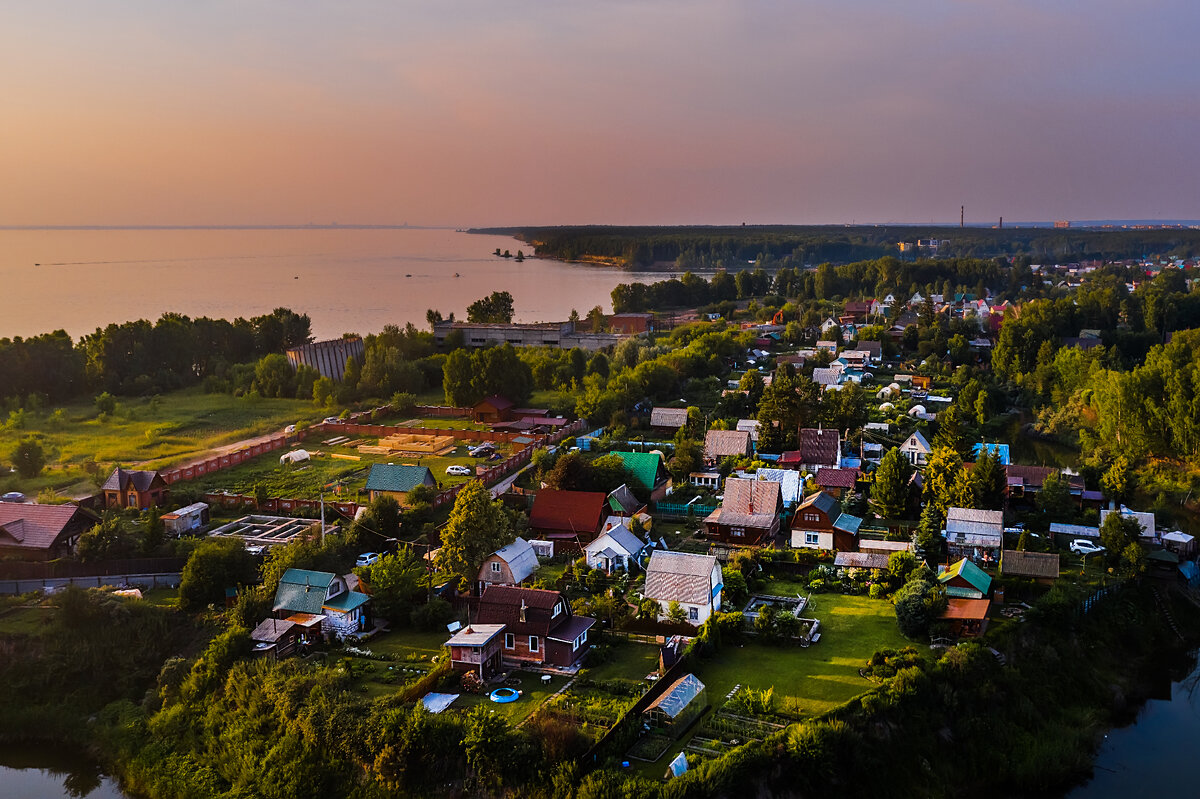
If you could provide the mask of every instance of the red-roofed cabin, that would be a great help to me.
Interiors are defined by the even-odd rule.
[[[844,492],[854,490],[859,470],[852,468],[823,468],[816,472],[814,480],[819,488],[837,498],[841,498]]]
[[[472,417],[474,421],[484,423],[511,421],[514,407],[514,403],[506,398],[498,396],[490,396],[475,404],[472,409]]]
[[[502,651],[505,660],[569,667],[581,658],[589,648],[588,634],[595,622],[592,618],[573,615],[568,601],[558,591],[490,585],[479,601],[476,625],[504,625]]]
[[[30,503],[0,503],[0,558],[42,561],[71,556],[80,535],[99,523],[99,518],[90,512],[75,505],[45,505]]]
[[[606,516],[607,495],[602,492],[585,492],[543,489],[537,493],[530,512],[529,527],[539,537],[555,541],[555,551],[579,551],[598,536]]]

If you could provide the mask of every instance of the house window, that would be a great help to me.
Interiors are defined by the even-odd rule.
[[[532,636],[532,634],[529,638],[529,652],[539,652],[539,640],[537,636]]]
[[[515,648],[515,639],[514,634],[510,633],[506,633],[504,639],[504,648],[510,650]]]
[[[560,602],[555,604],[552,610],[552,618],[556,618],[562,611],[562,603]]]
[[[697,621],[699,617],[699,609],[695,607],[690,607],[688,610],[688,614],[689,620],[693,621]]]
[[[806,545],[819,545],[819,534],[815,532],[805,532],[805,536],[804,540]]]
[[[136,507],[138,504],[137,494],[135,492],[131,492],[128,497],[128,502],[130,506]]]
[[[819,515],[814,513],[804,513],[804,521],[810,521],[815,522],[820,521]]]
[[[493,574],[497,574],[501,573],[501,566],[499,562],[493,562],[489,565],[491,565],[491,570]]]
[[[742,527],[731,527],[731,535],[734,537],[744,537],[745,533],[745,529]]]

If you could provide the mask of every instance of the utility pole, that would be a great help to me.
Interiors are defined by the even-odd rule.
[[[960,229],[965,226],[965,204],[960,207]]]

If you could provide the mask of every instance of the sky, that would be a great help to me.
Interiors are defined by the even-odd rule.
[[[955,222],[964,204],[967,222],[1066,220],[1200,218],[1200,65],[1200,4],[1193,0],[906,0],[740,0],[519,0],[376,2],[297,0],[60,2],[40,0],[0,8],[0,225],[341,224],[485,225]]]

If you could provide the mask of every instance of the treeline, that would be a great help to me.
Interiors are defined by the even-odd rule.
[[[49,402],[60,402],[91,394],[106,392],[117,395],[147,395],[192,385],[211,375],[222,375],[234,364],[244,363],[310,341],[310,318],[280,307],[271,313],[246,320],[240,317],[232,321],[167,313],[154,322],[142,320],[110,325],[84,336],[76,343],[62,330],[29,338],[0,339],[0,398],[18,400],[21,405],[32,395]]]
[[[733,273],[719,271],[708,280],[689,272],[680,277],[648,284],[636,283],[618,285],[610,294],[615,312],[641,312],[666,308],[693,307],[768,295],[803,301],[861,297],[883,297],[892,292],[899,302],[905,302],[915,293],[953,293],[960,288],[980,295],[989,290],[995,295],[1014,298],[1035,280],[1027,265],[1009,266],[1008,262],[970,258],[906,261],[889,256],[838,266],[824,262],[813,271],[785,266],[772,274],[761,268]]]
[[[1025,256],[1040,264],[1044,258],[1057,261],[1138,259],[1147,256],[1191,257],[1200,252],[1200,231],[1188,229],[1151,229],[1147,230],[947,227],[946,226],[873,226],[610,227],[600,226],[483,229],[475,232],[513,236],[534,245],[537,255],[568,260],[599,258],[636,268],[667,262],[683,269],[737,269],[770,260],[786,266],[873,259],[897,252],[897,243],[931,239],[948,242],[939,248],[940,255],[982,258]]]

